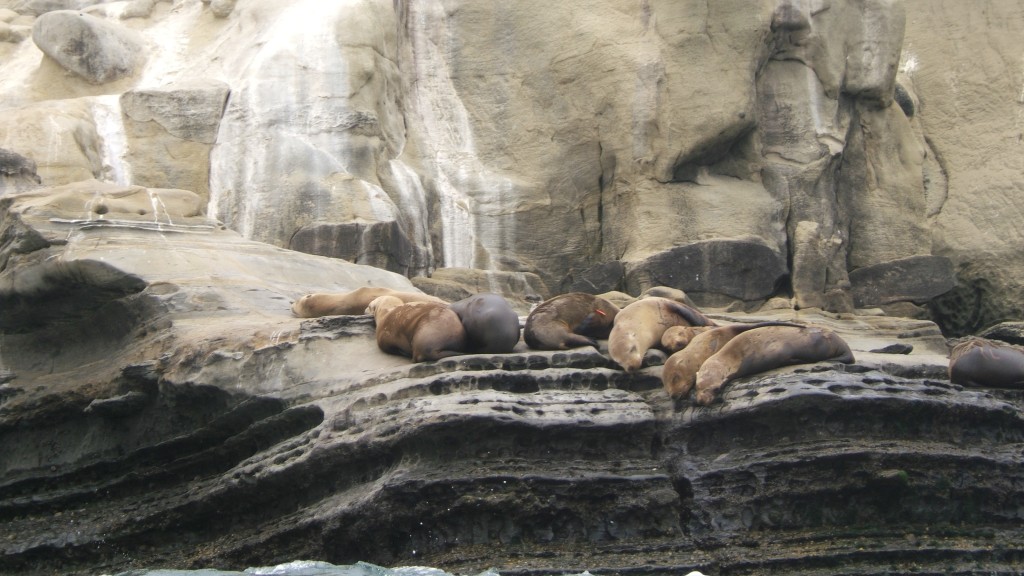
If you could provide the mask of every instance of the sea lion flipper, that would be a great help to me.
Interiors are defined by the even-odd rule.
[[[670,301],[665,304],[670,310],[684,319],[690,326],[715,326],[714,322],[706,317],[698,311],[684,304],[674,301]]]
[[[569,334],[565,340],[566,349],[589,346],[599,350],[599,345],[596,340],[579,334]]]
[[[595,310],[586,315],[583,319],[572,331],[578,334],[583,334],[588,333],[599,328],[603,328],[606,323],[606,314],[600,310]]]

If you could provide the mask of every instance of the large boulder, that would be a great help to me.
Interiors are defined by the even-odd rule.
[[[871,307],[900,302],[925,303],[951,290],[955,285],[955,278],[952,264],[948,258],[936,256],[916,256],[858,268],[850,273],[851,290],[855,305],[859,307]]]
[[[786,257],[760,242],[749,240],[710,240],[670,249],[626,267],[626,286],[629,293],[638,294],[653,286],[666,286],[681,289],[701,304],[720,305],[723,300],[760,301],[774,294],[787,277]]]
[[[35,20],[32,33],[33,40],[42,52],[66,69],[93,84],[105,84],[134,74],[145,60],[146,46],[142,37],[135,31],[102,18],[74,10],[57,10],[47,12]]]

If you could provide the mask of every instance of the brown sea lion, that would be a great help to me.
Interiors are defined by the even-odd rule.
[[[688,394],[696,382],[696,375],[702,364],[736,336],[749,330],[769,326],[782,326],[801,327],[801,325],[777,321],[745,323],[707,328],[695,335],[685,347],[671,355],[666,361],[662,370],[662,381],[667,393],[674,397],[680,397]]]
[[[733,379],[788,365],[833,360],[845,363],[852,363],[854,358],[848,344],[831,330],[818,327],[767,326],[747,331],[737,335],[703,363],[696,375],[696,402],[705,405],[709,404],[723,385]]]
[[[466,333],[458,315],[445,304],[430,302],[403,303],[397,296],[385,295],[372,300],[366,311],[374,316],[376,327],[376,341],[380,349],[387,353],[411,357],[414,362],[434,360],[465,353]]]
[[[647,297],[638,300],[623,308],[615,318],[614,324],[608,338],[608,350],[611,358],[629,373],[641,367],[644,356],[649,349],[660,345],[662,337],[666,329],[673,326],[712,326],[716,324],[696,309],[671,299],[660,297]]]
[[[306,294],[292,304],[292,311],[295,316],[302,318],[310,318],[333,315],[362,315],[372,300],[383,295],[391,295],[400,298],[404,303],[415,302],[427,302],[446,303],[441,299],[427,294],[416,292],[408,292],[382,287],[362,287],[349,292],[337,293],[316,293]]]
[[[958,344],[951,351],[948,370],[950,381],[955,384],[970,386],[1020,389],[1024,387],[1024,350],[1010,344],[977,337],[973,337]]]
[[[713,326],[673,326],[666,329],[661,340],[661,348],[670,354],[680,351],[688,345],[697,335],[715,327]]]
[[[474,294],[449,306],[458,315],[466,331],[468,352],[491,353],[510,353],[518,342],[520,335],[520,327],[519,316],[503,296],[492,293]]]
[[[562,350],[584,346],[598,347],[596,339],[606,339],[611,329],[619,308],[603,298],[582,292],[572,292],[553,297],[543,302],[531,311],[526,320],[523,335],[524,340],[530,348],[541,350]]]

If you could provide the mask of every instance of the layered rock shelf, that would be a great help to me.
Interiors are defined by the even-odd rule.
[[[385,565],[426,564],[465,574],[493,567],[505,575],[575,571],[672,574],[695,569],[717,574],[802,573],[1012,573],[1021,561],[1021,443],[1024,438],[1021,391],[966,389],[947,380],[946,340],[930,321],[891,317],[876,309],[843,314],[781,308],[749,313],[706,310],[719,321],[794,320],[831,327],[852,346],[857,362],[796,365],[728,384],[721,399],[706,407],[668,398],[660,382],[662,355],[650,354],[642,371],[628,375],[609,360],[606,350],[533,351],[520,342],[512,354],[460,356],[419,364],[377,350],[370,315],[292,318],[288,303],[304,292],[377,285],[414,290],[405,278],[379,270],[249,242],[188,212],[188,195],[91,183],[87,197],[124,210],[77,221],[64,212],[83,186],[4,197],[2,340],[0,534],[4,574],[89,574],[158,567],[235,569],[305,559]],[[150,194],[179,209],[158,225],[135,210]],[[168,259],[191,262],[169,276]]]

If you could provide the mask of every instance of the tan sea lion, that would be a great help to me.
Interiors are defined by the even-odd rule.
[[[365,310],[374,316],[376,327],[376,341],[380,349],[387,353],[411,357],[414,362],[434,360],[465,353],[466,334],[458,315],[445,304],[430,302],[417,302],[405,303],[396,296],[384,295],[373,300]]]
[[[680,351],[688,345],[698,334],[714,328],[714,326],[673,326],[666,329],[661,340],[661,348],[670,354]]]
[[[733,379],[788,365],[831,360],[852,364],[854,357],[847,343],[831,330],[818,327],[769,326],[747,331],[733,338],[703,363],[696,376],[696,402],[705,405],[709,404],[723,385]]]
[[[651,347],[660,346],[662,337],[666,329],[673,326],[712,326],[716,324],[696,309],[674,300],[661,297],[647,297],[638,300],[623,308],[615,318],[614,324],[608,338],[608,348],[610,357],[628,372],[636,371],[641,367],[644,355]]]
[[[1024,388],[1024,350],[1010,344],[978,337],[974,337],[958,344],[951,351],[948,370],[950,381],[955,384],[970,386],[1020,389]]]
[[[541,303],[528,315],[523,332],[524,341],[531,348],[541,350],[562,350],[584,346],[598,347],[596,339],[606,339],[611,329],[619,308],[603,298],[582,292],[572,292],[553,297]]]
[[[503,296],[492,293],[474,294],[449,306],[457,314],[462,322],[467,334],[467,351],[483,353],[510,353],[518,342],[520,337],[520,329],[519,316]]]
[[[333,315],[359,315],[363,314],[370,302],[381,295],[391,295],[400,298],[404,303],[415,302],[427,302],[446,303],[441,299],[427,294],[416,292],[408,292],[382,287],[362,287],[352,291],[339,293],[316,293],[306,294],[292,304],[292,311],[295,316],[302,318],[310,318]]]
[[[776,321],[733,324],[708,328],[694,336],[685,347],[671,355],[666,361],[662,370],[662,379],[666,392],[673,397],[681,397],[688,394],[696,382],[696,374],[706,360],[719,351],[727,343],[738,335],[749,330],[770,326],[782,326],[801,327],[801,325]]]

